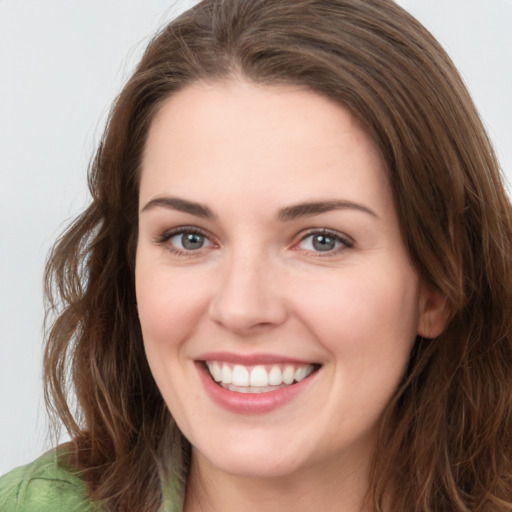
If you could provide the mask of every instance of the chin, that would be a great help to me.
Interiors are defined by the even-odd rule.
[[[223,472],[241,477],[252,478],[281,478],[296,472],[305,464],[304,450],[293,450],[289,453],[283,449],[283,443],[264,443],[260,441],[255,443],[230,443],[226,446],[218,443],[213,450],[210,448],[203,451],[193,449],[200,458],[207,460],[210,465]],[[297,454],[301,455],[300,459]]]

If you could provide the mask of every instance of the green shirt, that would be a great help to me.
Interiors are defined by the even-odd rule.
[[[0,512],[96,512],[101,510],[91,502],[87,495],[87,488],[84,482],[77,476],[57,464],[57,452],[53,450],[45,454],[32,463],[15,469],[0,478]]]
[[[0,512],[100,512],[101,508],[92,502],[88,496],[86,484],[76,475],[62,467],[58,464],[56,451],[52,450],[31,463],[13,470],[0,478]],[[176,512],[181,511],[182,507],[181,491],[179,486],[171,484],[168,488],[168,495],[162,510],[168,512]]]

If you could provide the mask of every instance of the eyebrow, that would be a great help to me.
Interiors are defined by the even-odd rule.
[[[346,209],[360,211],[368,214],[376,218],[379,218],[375,212],[369,208],[361,204],[345,200],[330,200],[326,201],[305,202],[283,208],[279,211],[278,218],[281,221],[290,221],[299,218],[312,216],[335,210],[342,210]]]
[[[171,209],[200,217],[211,219],[215,219],[215,216],[211,209],[206,206],[196,202],[189,201],[184,199],[173,197],[160,197],[151,200],[142,208],[141,213],[160,207]]]
[[[328,200],[324,201],[303,202],[280,209],[277,217],[279,221],[286,222],[299,218],[312,216],[331,211],[338,210],[349,209],[364,212],[378,219],[378,216],[372,209],[360,204],[345,200]],[[142,208],[141,212],[145,212],[153,209],[159,207],[170,209],[209,219],[217,218],[210,208],[203,204],[176,197],[160,197],[151,200]]]

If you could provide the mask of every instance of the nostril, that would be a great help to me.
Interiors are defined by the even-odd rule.
[[[280,304],[272,304],[268,302],[260,304],[251,303],[246,305],[241,301],[230,303],[225,300],[212,302],[209,312],[211,319],[216,323],[231,331],[244,334],[251,334],[271,329],[281,324],[286,320],[287,314],[286,309]]]
[[[282,323],[287,317],[283,287],[277,287],[275,275],[270,266],[263,262],[265,255],[245,247],[242,254],[232,254],[226,261],[226,266],[219,270],[220,275],[212,294],[209,309],[210,317],[218,324],[229,330],[242,334],[258,332],[266,330]]]

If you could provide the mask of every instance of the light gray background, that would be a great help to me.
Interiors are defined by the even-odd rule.
[[[154,31],[166,21],[195,1],[144,0],[0,0],[0,475],[15,466],[31,461],[48,447],[40,378],[43,309],[41,284],[44,261],[51,243],[64,226],[87,202],[86,168],[102,129],[110,103],[119,91]],[[398,0],[401,4],[427,26],[446,48],[461,71],[487,126],[508,180],[512,182],[512,0]]]

